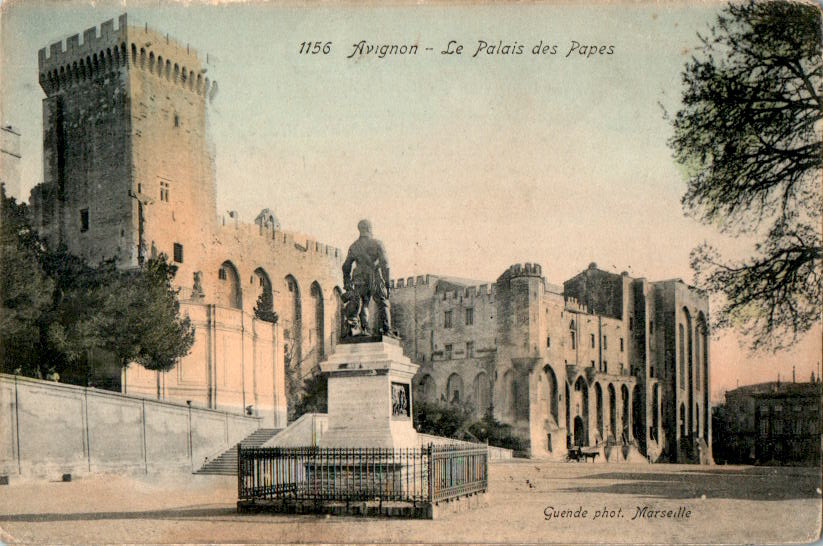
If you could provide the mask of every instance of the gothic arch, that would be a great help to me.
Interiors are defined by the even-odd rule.
[[[559,396],[558,381],[555,373],[551,366],[547,364],[544,368],[544,372],[548,383],[548,406],[549,414],[554,421],[555,425],[559,426],[559,415],[558,400]]]
[[[632,433],[634,438],[639,442],[644,439],[644,414],[643,414],[645,406],[642,399],[642,390],[640,385],[636,384],[632,391]]]
[[[296,279],[293,275],[289,274],[283,278],[283,289],[284,297],[282,319],[283,336],[289,350],[287,355],[292,361],[292,366],[299,365],[302,361],[302,307],[300,289],[299,285]]]
[[[515,389],[513,371],[510,369],[503,374],[502,389],[502,394],[504,415],[510,419],[514,418],[516,411]]]
[[[710,406],[709,399],[709,376],[708,361],[709,357],[708,342],[709,327],[707,319],[703,312],[699,311],[697,321],[698,336],[700,340],[700,345],[701,357],[698,365],[702,371],[702,376],[699,380],[702,386],[703,396],[703,437],[708,443],[710,436],[710,417],[709,410]]]
[[[325,338],[324,315],[324,301],[322,289],[317,281],[314,281],[310,288],[310,294],[313,303],[314,319],[314,329],[315,335],[312,341],[316,348],[318,357],[321,358],[325,355]]]
[[[420,383],[422,394],[425,400],[430,401],[437,401],[437,388],[435,379],[431,375],[427,373],[421,378]]]
[[[605,439],[604,428],[603,395],[602,388],[599,382],[596,382],[594,387],[596,403],[596,421],[597,431],[601,439]]]
[[[342,334],[342,292],[339,287],[335,286],[332,292],[332,303],[331,308],[333,313],[332,320],[332,326],[330,340],[330,347],[332,352],[333,352],[339,339]]]
[[[609,402],[609,419],[610,431],[609,435],[613,437],[616,441],[618,434],[616,417],[617,415],[617,402],[615,386],[610,382],[607,389],[608,390]]]
[[[264,314],[274,312],[273,290],[271,281],[269,275],[261,266],[255,269],[254,274],[256,281],[256,287],[257,291],[256,296],[255,311]]]
[[[464,400],[465,396],[462,379],[460,375],[456,373],[452,373],[449,377],[447,383],[447,401],[450,403],[458,403]]]
[[[688,405],[687,410],[687,429],[690,433],[693,428],[694,418],[693,412],[694,404],[694,342],[693,337],[694,329],[691,314],[687,307],[683,307],[682,311],[686,337],[686,360],[682,365],[686,366],[687,376],[685,386],[687,390]]]
[[[660,436],[659,423],[659,384],[655,383],[653,387],[652,396],[652,409],[651,407],[652,415],[652,433],[654,441],[659,441]]]
[[[219,288],[218,299],[218,304],[229,308],[242,309],[242,292],[239,274],[232,261],[227,260],[223,262],[218,271]]]
[[[629,440],[630,430],[630,414],[629,391],[627,386],[624,383],[621,387],[622,411],[621,415],[622,417],[622,436],[625,440]]]
[[[473,383],[473,395],[476,408],[481,412],[485,412],[491,405],[490,385],[488,374],[484,371],[479,371],[475,377]]]
[[[589,388],[587,383],[582,375],[579,375],[574,384],[574,391],[581,394],[575,396],[575,433],[574,444],[578,446],[589,446]],[[582,422],[582,429],[578,427],[578,417]],[[578,431],[582,431],[582,438],[578,438]]]

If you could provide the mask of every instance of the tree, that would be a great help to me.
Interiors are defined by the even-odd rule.
[[[318,371],[309,375],[303,382],[303,386],[301,395],[295,406],[295,416],[298,417],[307,413],[327,413],[328,383],[328,379],[326,375]]]
[[[720,252],[706,242],[692,251],[691,260],[697,285],[721,296],[724,305],[714,314],[713,325],[720,328],[735,327],[752,338],[751,349],[784,349],[821,319],[821,218],[823,211],[820,187],[822,156],[820,125],[823,113],[820,9],[812,5],[783,1],[749,1],[743,4],[731,3],[720,12],[708,36],[698,36],[702,44],[684,68],[682,105],[673,120],[674,136],[668,141],[676,160],[687,172],[688,188],[681,201],[686,213],[732,236],[747,235],[758,240],[751,257],[736,261],[722,258]]]
[[[278,315],[273,309],[273,296],[270,290],[264,289],[258,297],[254,311],[255,317],[261,320],[272,323],[273,324],[278,322]]]
[[[27,221],[27,207],[6,196],[4,188],[0,184],[0,370],[7,372],[17,372],[36,377],[42,377],[47,370],[42,369],[38,349],[40,345],[41,316],[51,306],[54,283],[41,266],[45,248]]]
[[[29,224],[27,207],[2,193],[0,201],[0,370],[40,378],[53,371],[76,380],[87,377],[83,370],[89,368],[89,355],[94,348],[113,354],[121,367],[136,362],[151,370],[168,370],[191,349],[194,339],[194,331],[188,318],[179,316],[178,290],[171,286],[176,267],[169,264],[165,255],[148,260],[141,268],[120,270],[112,260],[92,267],[63,248],[48,250]]]
[[[177,361],[188,353],[194,341],[194,330],[188,317],[181,317],[179,311],[178,290],[171,285],[176,268],[168,263],[165,253],[147,260],[141,268],[123,271],[116,269],[112,263],[102,265],[100,275],[104,280],[94,292],[92,299],[101,302],[99,312],[94,319],[94,324],[99,332],[101,348],[114,354],[123,368],[135,361],[150,370],[167,371],[173,368]]]

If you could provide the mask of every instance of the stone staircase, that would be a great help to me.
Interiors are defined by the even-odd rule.
[[[215,458],[208,461],[205,465],[194,473],[198,474],[223,475],[233,476],[237,474],[237,445],[234,445]],[[280,432],[283,429],[270,429],[262,428],[256,430],[238,443],[243,447],[257,447],[261,446]]]

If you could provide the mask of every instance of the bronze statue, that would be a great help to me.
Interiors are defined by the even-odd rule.
[[[361,220],[358,224],[360,236],[350,247],[345,261],[342,267],[345,292],[343,296],[345,319],[344,337],[353,336],[356,329],[360,335],[369,335],[373,333],[390,334],[389,289],[389,265],[383,245],[379,240],[373,238],[371,224],[368,220]],[[372,297],[376,304],[378,316],[372,332],[370,328],[368,307]],[[354,271],[351,267],[356,264]]]

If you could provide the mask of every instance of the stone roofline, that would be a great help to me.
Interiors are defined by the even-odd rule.
[[[207,64],[213,64],[214,59],[207,54],[202,58],[196,49],[173,38],[147,25],[128,25],[128,15],[124,13],[118,17],[118,26],[114,28],[114,19],[107,20],[97,26],[84,30],[81,43],[79,33],[52,43],[47,47],[41,48],[38,52],[38,57],[40,69],[63,65],[66,61],[79,60],[80,56],[97,52],[100,47],[108,47],[128,39],[151,38],[156,40],[161,39],[165,50],[175,49],[184,60],[203,62]],[[145,43],[140,46],[149,47]]]
[[[222,216],[218,222],[218,233],[224,232],[228,233],[232,231],[239,232],[248,237],[258,237],[272,241],[273,244],[281,246],[290,250],[296,250],[304,253],[328,256],[338,261],[342,261],[342,253],[339,248],[319,242],[303,234],[274,228],[270,226],[236,221],[236,218]]]
[[[98,26],[84,30],[82,44],[79,33],[54,43],[47,48],[41,48],[38,53],[39,78],[41,86],[47,94],[75,84],[102,73],[125,67],[136,67],[177,84],[213,101],[217,91],[217,84],[205,76],[207,69],[203,66],[214,64],[208,54],[202,60],[196,50],[152,29],[147,26],[128,26],[126,13],[118,17],[118,26],[115,30],[113,18]]]

